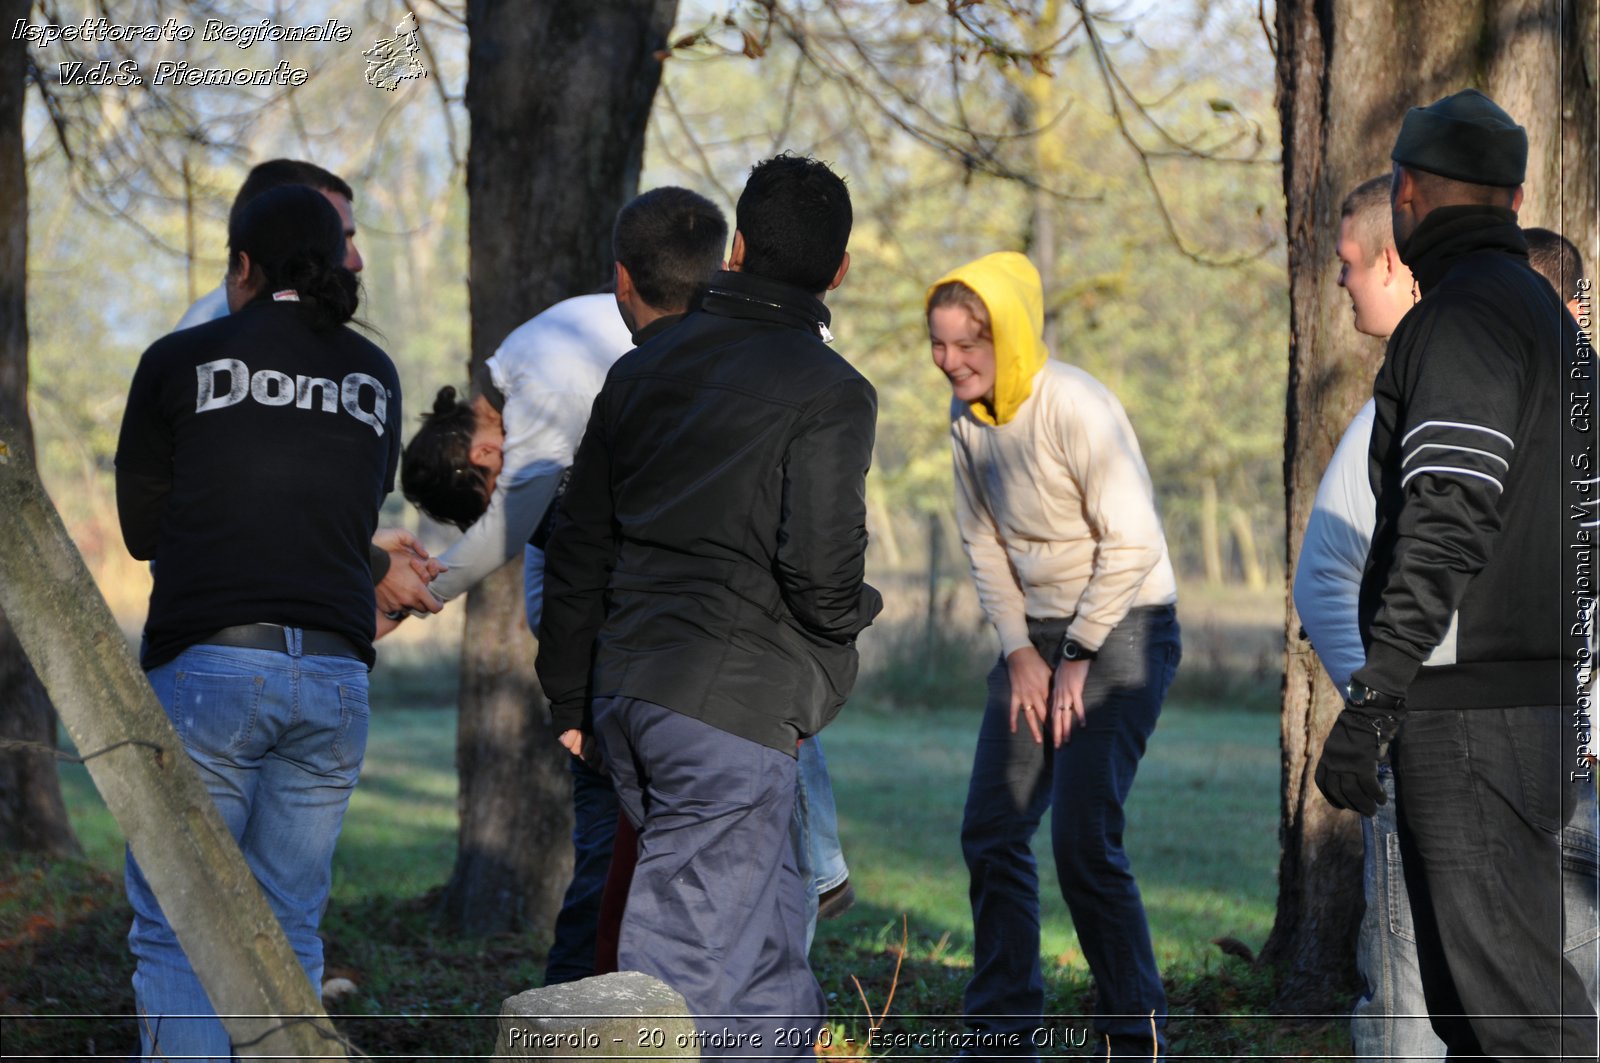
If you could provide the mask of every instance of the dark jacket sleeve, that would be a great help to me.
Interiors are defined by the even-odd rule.
[[[873,387],[864,378],[854,377],[827,390],[802,419],[786,453],[783,469],[782,506],[774,569],[784,601],[799,624],[811,634],[833,642],[847,643],[869,624],[883,605],[877,591],[863,582],[867,534],[865,524],[865,477],[870,465],[875,433],[876,399]]]
[[[1408,318],[1377,384],[1382,403],[1384,389],[1405,414],[1393,431],[1397,441],[1386,455],[1373,455],[1385,464],[1384,490],[1402,492],[1392,559],[1371,620],[1366,663],[1352,677],[1374,689],[1403,697],[1421,664],[1444,638],[1472,577],[1487,564],[1502,524],[1498,506],[1509,476],[1518,474],[1515,437],[1525,381],[1522,353],[1509,345],[1507,328],[1471,299],[1441,298],[1414,321]]]
[[[142,356],[132,381],[120,430],[115,460],[115,480],[119,522],[128,553],[140,561],[154,558],[159,542],[162,518],[173,481],[172,465],[175,446],[173,427],[162,406],[162,378],[151,348]]]
[[[605,594],[616,557],[617,539],[611,490],[609,449],[603,410],[608,396],[603,388],[592,407],[590,419],[575,455],[567,488],[561,499],[546,550],[543,589],[543,608],[538,635],[537,674],[551,708],[555,730],[590,729],[590,688],[595,641],[605,616]]]

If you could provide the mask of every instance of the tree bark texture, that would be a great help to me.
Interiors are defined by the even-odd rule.
[[[1390,151],[1406,110],[1471,86],[1485,91],[1528,129],[1531,150],[1521,224],[1562,230],[1583,249],[1592,274],[1595,257],[1595,0],[1417,0],[1399,5],[1383,0],[1278,0],[1277,102],[1281,120],[1291,298],[1285,470],[1288,571],[1292,574],[1318,483],[1344,427],[1370,393],[1384,345],[1354,332],[1348,297],[1338,288],[1335,250],[1341,201],[1362,180],[1391,171]],[[1343,1011],[1353,1002],[1355,938],[1362,909],[1359,821],[1326,805],[1311,780],[1323,739],[1342,703],[1301,632],[1291,600],[1286,617],[1287,650],[1282,725],[1281,855],[1277,921],[1261,957],[1281,969],[1278,1011],[1303,1013]]]
[[[235,1044],[263,1054],[298,1059],[345,1059],[345,1051],[247,865],[37,477],[30,448],[18,430],[0,418],[0,602],[87,764],[92,778],[127,839],[193,967]]]
[[[0,741],[27,743],[34,748],[0,749],[0,850],[26,851],[58,856],[80,852],[61,795],[54,751],[56,715],[4,612],[0,610]],[[0,419],[15,425],[26,452],[32,452],[32,438],[27,406],[28,374],[28,336],[26,320],[27,194],[23,121],[26,84],[26,41],[12,39],[9,33],[0,38],[0,385]],[[9,27],[29,15],[30,0],[0,0],[0,23]]]
[[[677,0],[556,0],[530,5],[473,1],[468,5],[469,71],[466,99],[472,130],[468,167],[472,364],[486,360],[512,329],[561,299],[599,290],[611,277],[610,233],[616,211],[636,192],[648,119]],[[557,745],[533,670],[534,644],[526,629],[519,566],[513,563],[470,594],[463,650],[458,756],[461,822],[457,862],[443,899],[445,913],[459,929],[476,934],[552,926],[571,872],[571,794],[565,752]]]

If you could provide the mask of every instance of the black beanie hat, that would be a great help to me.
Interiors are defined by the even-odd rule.
[[[1469,88],[1424,107],[1409,109],[1391,154],[1392,161],[1411,168],[1474,184],[1507,187],[1523,184],[1528,151],[1527,132],[1485,94]]]

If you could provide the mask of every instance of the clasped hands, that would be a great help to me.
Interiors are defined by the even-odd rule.
[[[1051,745],[1060,746],[1069,741],[1074,726],[1086,726],[1087,718],[1084,691],[1091,660],[1062,661],[1053,671],[1039,652],[1030,644],[1012,652],[1006,659],[1011,691],[1009,719],[1011,733],[1016,733],[1019,714],[1023,717],[1036,742],[1043,745],[1046,731],[1051,735]]]
[[[400,528],[383,528],[374,533],[372,543],[390,554],[390,564],[387,573],[375,587],[379,636],[387,633],[407,615],[427,615],[440,611],[444,606],[427,585],[446,568],[436,559],[432,557],[412,533]]]

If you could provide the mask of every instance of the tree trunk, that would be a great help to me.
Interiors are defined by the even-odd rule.
[[[0,610],[0,741],[27,742],[35,749],[0,749],[0,850],[20,850],[57,855],[74,855],[80,851],[62,800],[54,754],[57,717],[4,612]],[[23,125],[25,91],[26,42],[0,35],[0,235],[0,329],[0,418],[14,425],[27,455],[32,454],[32,437],[27,408],[28,370],[28,338],[26,316],[27,195]],[[29,15],[29,0],[0,0],[0,24],[9,27]]]
[[[1345,425],[1369,393],[1383,347],[1353,332],[1348,299],[1336,286],[1335,247],[1341,200],[1359,182],[1392,169],[1388,156],[1406,109],[1470,86],[1484,89],[1529,130],[1531,155],[1522,224],[1563,227],[1593,259],[1595,204],[1594,0],[1492,0],[1392,4],[1384,0],[1278,0],[1277,96],[1282,130],[1291,298],[1291,321],[1285,469],[1288,571],[1292,573],[1317,485]],[[1281,968],[1278,1012],[1344,1011],[1352,1002],[1354,942],[1361,912],[1360,843],[1357,817],[1332,810],[1315,790],[1311,775],[1327,730],[1342,704],[1304,638],[1290,599],[1282,724],[1281,856],[1277,921],[1261,957]]]
[[[1215,477],[1209,476],[1202,480],[1202,495],[1200,513],[1200,536],[1203,567],[1206,583],[1211,586],[1221,586],[1226,580],[1226,570],[1222,558],[1220,506]]]
[[[1263,591],[1266,587],[1266,578],[1249,515],[1240,507],[1231,507],[1230,524],[1239,556],[1244,582],[1247,588],[1253,591]]]
[[[554,0],[529,6],[474,0],[468,7],[469,71],[466,100],[472,128],[467,170],[473,363],[487,359],[512,329],[560,299],[598,290],[611,276],[610,234],[615,212],[636,192],[648,119],[677,0]],[[523,621],[522,580],[510,564],[470,594],[464,639],[458,752],[461,822],[457,864],[442,901],[447,915],[462,931],[478,934],[552,925],[571,872],[571,801],[565,754],[556,743],[533,670],[534,646]]]
[[[68,731],[85,755],[91,776],[116,819],[196,973],[234,1043],[270,1057],[313,1060],[345,1058],[346,1053],[252,873],[122,635],[35,472],[31,450],[19,430],[0,417],[0,605],[12,614],[16,633],[61,712]]]

